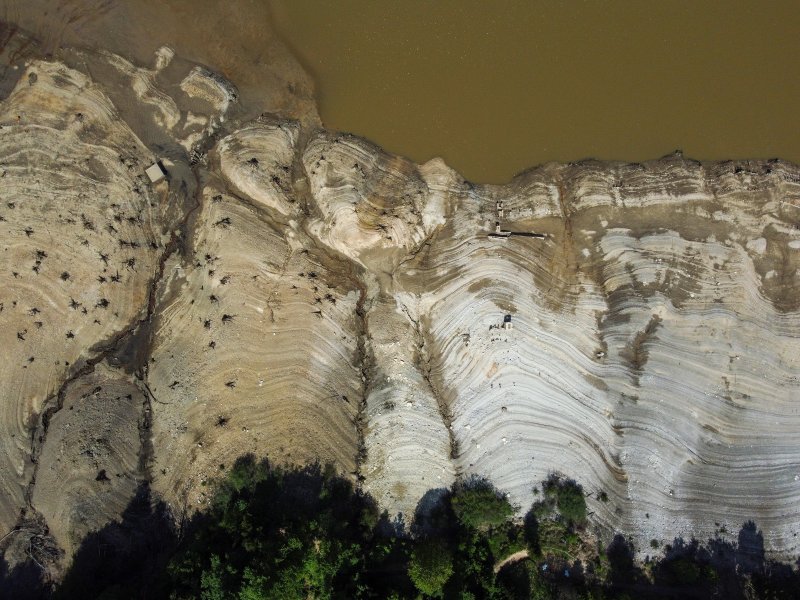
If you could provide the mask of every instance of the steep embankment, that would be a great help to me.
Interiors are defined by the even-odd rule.
[[[205,69],[171,64],[172,53],[161,49],[151,70],[105,54],[84,55],[109,88],[57,63],[34,63],[1,108],[0,153],[2,166],[0,328],[4,359],[0,367],[0,425],[5,446],[0,471],[0,524],[11,528],[24,507],[43,516],[60,546],[72,551],[86,532],[118,516],[139,485],[146,483],[177,512],[203,504],[206,483],[246,452],[290,463],[330,462],[407,523],[427,491],[448,487],[457,476],[485,475],[526,511],[536,483],[555,470],[577,479],[588,491],[592,519],[603,533],[622,529],[644,548],[651,538],[705,537],[755,518],[770,550],[795,553],[800,523],[800,410],[800,310],[800,168],[777,161],[699,164],[676,155],[644,164],[594,163],[548,165],[521,175],[506,186],[472,186],[438,160],[419,166],[361,140],[266,116],[244,124],[227,121],[236,101],[234,88]],[[149,134],[169,160],[170,181],[151,186],[142,171],[154,157],[139,140]],[[499,220],[502,230],[542,236],[488,237]]]
[[[795,550],[800,516],[795,504],[800,488],[797,447],[800,362],[797,357],[800,247],[798,168],[781,163],[698,164],[676,156],[642,165],[600,164],[552,166],[528,173],[505,188],[486,188],[465,202],[448,235],[439,235],[402,282],[420,295],[436,357],[432,370],[454,415],[453,428],[459,451],[457,466],[462,473],[487,474],[523,507],[532,502],[531,485],[553,469],[572,475],[591,491],[606,491],[611,502],[588,501],[598,523],[633,533],[640,548],[650,539],[712,535],[723,526],[733,530],[752,517],[763,527],[770,547]],[[506,230],[547,232],[546,240],[512,237],[505,241],[487,239],[478,229],[488,230],[494,221],[499,201]],[[511,315],[512,330],[500,328],[505,315]]]

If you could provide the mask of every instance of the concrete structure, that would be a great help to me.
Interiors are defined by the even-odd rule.
[[[145,172],[152,183],[156,183],[162,180],[166,177],[166,171],[162,165],[161,161],[157,161],[145,170]]]
[[[499,240],[497,239],[507,240],[510,236],[510,232],[501,230],[501,225],[498,220],[495,224],[495,231],[488,234],[489,239]]]
[[[530,232],[507,232],[510,236],[525,237],[540,239],[544,239],[547,237],[545,234]]]

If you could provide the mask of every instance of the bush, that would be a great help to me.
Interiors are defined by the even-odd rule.
[[[441,540],[425,540],[419,543],[412,554],[408,572],[411,579],[419,591],[430,596],[437,596],[441,593],[442,589],[453,573],[453,560],[451,552]]]
[[[586,518],[586,504],[582,487],[573,480],[565,480],[552,475],[546,484],[546,493],[549,498],[555,497],[558,510],[562,517],[570,523],[579,525],[585,522]]]
[[[682,585],[688,585],[697,583],[701,575],[701,568],[691,558],[685,557],[681,557],[667,562],[665,566],[667,571],[672,577],[675,583]]]
[[[583,523],[586,519],[586,505],[584,496],[581,487],[573,482],[568,482],[559,490],[558,501],[558,508],[561,515],[569,521],[578,524]]]
[[[502,495],[488,482],[484,480],[474,480],[457,488],[451,500],[451,506],[459,522],[466,526],[474,528],[483,528],[500,525],[513,515],[513,509],[507,499]]]
[[[525,549],[527,544],[524,535],[522,527],[512,522],[506,522],[499,526],[491,528],[487,535],[487,540],[491,553],[496,559],[500,560],[518,551]]]
[[[368,500],[355,492],[350,482],[336,476],[334,471],[313,466],[300,470],[285,470],[247,457],[236,462],[225,480],[219,481],[209,511],[190,527],[190,535],[168,568],[172,598],[202,598],[212,600],[228,598],[256,599],[261,598],[326,598],[336,594],[351,597],[364,587],[363,578],[369,563],[382,560],[370,525],[374,522],[375,509]]]
[[[538,501],[533,503],[530,512],[532,514],[538,519],[543,519],[551,516],[555,508],[555,499],[548,497],[543,500]]]

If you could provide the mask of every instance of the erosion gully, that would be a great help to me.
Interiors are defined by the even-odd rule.
[[[151,415],[153,396],[146,382],[148,364],[152,339],[152,326],[166,263],[177,250],[185,254],[188,250],[190,218],[200,206],[201,182],[202,178],[201,165],[192,165],[191,170],[194,180],[190,187],[186,185],[186,180],[182,179],[177,192],[178,198],[185,210],[176,227],[170,227],[170,236],[160,255],[155,272],[148,285],[147,305],[144,315],[134,320],[130,325],[107,340],[91,348],[92,356],[84,360],[84,364],[63,381],[57,392],[44,402],[39,424],[31,430],[30,445],[30,460],[33,471],[24,493],[25,505],[22,509],[16,529],[32,519],[44,522],[32,502],[39,464],[39,458],[46,439],[52,417],[62,409],[67,392],[71,385],[94,371],[97,364],[110,359],[118,359],[114,362],[134,375],[137,386],[142,390],[144,399],[139,427],[140,446],[138,461],[138,476],[144,485],[150,484],[151,476],[149,471],[153,450],[150,433],[152,422]],[[138,347],[135,353],[125,353],[124,348],[135,343]],[[130,358],[127,364],[119,360],[120,356]]]

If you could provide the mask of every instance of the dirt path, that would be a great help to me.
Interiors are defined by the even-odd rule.
[[[521,560],[525,558],[528,558],[529,554],[527,548],[514,553],[506,557],[506,558],[495,564],[494,569],[494,573],[497,573],[507,564]]]

